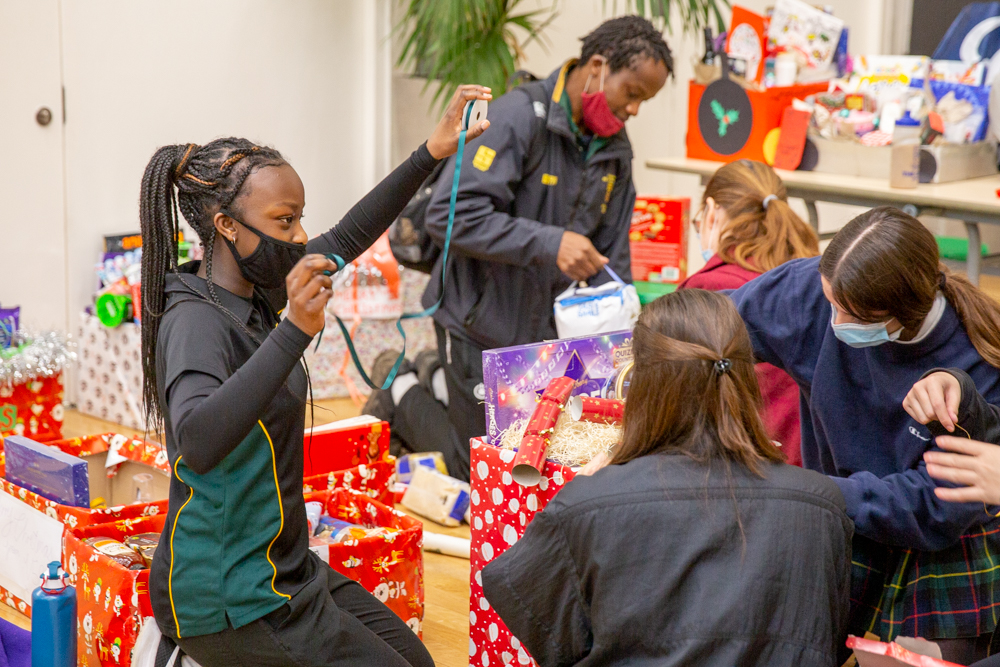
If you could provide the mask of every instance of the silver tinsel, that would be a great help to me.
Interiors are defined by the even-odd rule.
[[[67,339],[65,335],[55,331],[37,332],[20,330],[13,336],[13,345],[9,348],[0,350],[0,385],[14,385],[41,378],[54,377],[61,373],[67,364],[76,360],[75,344]]]

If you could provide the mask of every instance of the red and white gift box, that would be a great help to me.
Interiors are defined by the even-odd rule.
[[[514,482],[511,473],[516,451],[501,449],[478,438],[471,441],[471,550],[470,609],[470,667],[485,665],[535,665],[534,661],[492,608],[483,593],[481,571],[487,564],[514,544],[523,534],[528,524],[575,474],[569,467],[546,460],[538,485],[527,487]]]
[[[422,554],[423,526],[421,522],[406,515],[357,491],[345,489],[306,494],[305,502],[318,501],[324,503],[324,515],[372,528],[377,527],[395,528],[399,531],[383,536],[373,536],[310,548],[335,570],[360,584],[401,618],[418,636],[422,636],[422,624],[424,613],[423,559]]]
[[[41,442],[62,438],[63,407],[62,403],[64,394],[62,375],[51,377],[42,377],[17,384],[0,386],[0,436],[9,435],[20,435]]]

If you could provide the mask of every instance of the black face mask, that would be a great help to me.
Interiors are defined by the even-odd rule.
[[[286,277],[291,270],[306,253],[306,244],[301,244],[282,241],[269,236],[235,218],[230,212],[223,211],[232,219],[259,237],[260,241],[255,251],[246,257],[241,257],[234,243],[227,238],[223,238],[237,262],[242,276],[248,281],[262,288],[272,289],[284,286]]]

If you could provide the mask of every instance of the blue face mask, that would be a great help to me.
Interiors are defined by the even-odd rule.
[[[837,312],[835,307],[832,306],[831,326],[837,339],[855,348],[861,348],[870,347],[897,340],[902,332],[902,328],[891,334],[887,332],[886,323],[858,324],[854,323],[834,324]]]
[[[714,251],[710,250],[700,249],[701,255],[706,263],[715,255]],[[701,248],[701,239],[700,234],[696,228],[695,232],[695,236],[700,248]]]

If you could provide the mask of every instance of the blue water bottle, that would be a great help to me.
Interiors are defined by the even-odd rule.
[[[31,663],[32,667],[74,667],[77,663],[77,604],[75,588],[67,584],[65,571],[60,574],[60,561],[53,561],[48,564],[49,573],[41,575],[42,585],[32,592]]]

